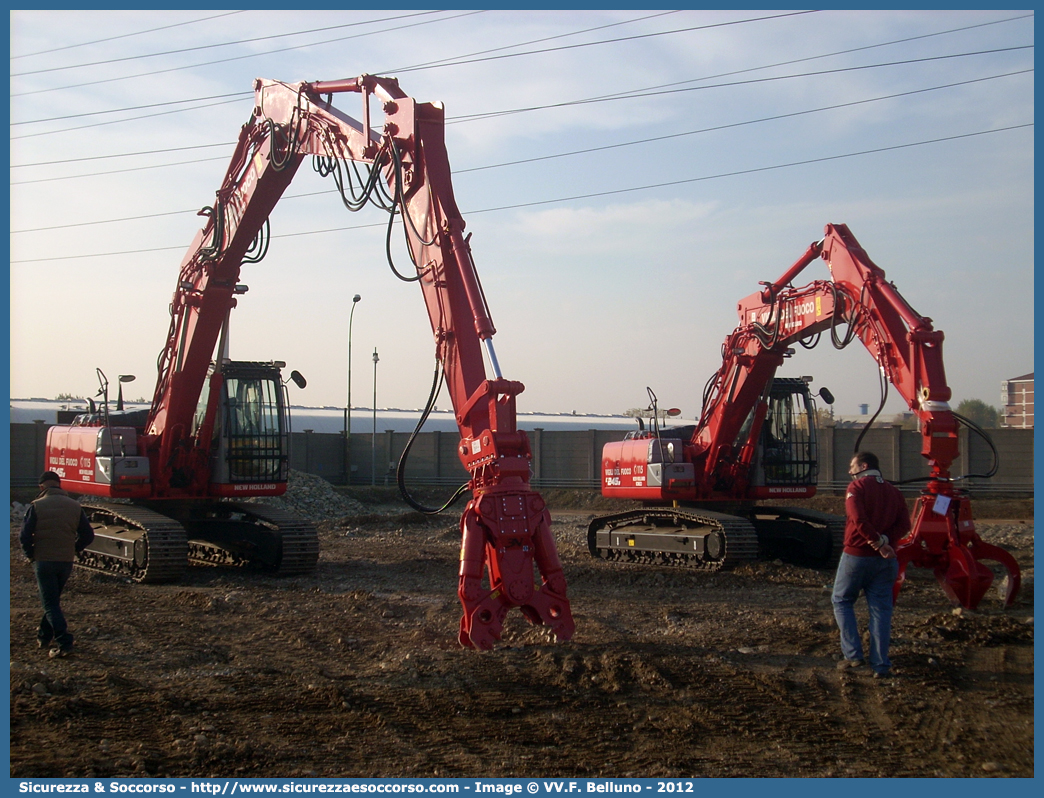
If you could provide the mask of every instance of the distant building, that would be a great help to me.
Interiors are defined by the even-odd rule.
[[[1033,428],[1034,392],[1034,374],[1031,373],[1002,382],[1001,402],[1002,406],[1002,412],[1001,426],[1009,428]]]

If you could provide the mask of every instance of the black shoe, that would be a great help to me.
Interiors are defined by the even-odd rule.
[[[61,647],[57,648],[52,648],[49,652],[49,657],[53,659],[56,658],[65,658],[70,656],[74,653],[72,647]]]
[[[49,647],[52,641],[53,640],[44,640],[38,638],[37,643],[38,648],[43,649]]]
[[[887,671],[874,672],[873,677],[875,679],[885,679],[890,678],[894,675],[891,670],[885,670]]]

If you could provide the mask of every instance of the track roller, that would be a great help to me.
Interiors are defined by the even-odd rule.
[[[317,563],[319,551],[318,532],[311,522],[268,504],[251,502],[215,502],[196,506],[181,519],[189,538],[189,560],[198,564],[254,567],[278,575],[296,575],[313,571]]]
[[[133,582],[146,583],[174,582],[179,579],[188,565],[188,549],[186,532],[180,523],[166,516],[136,505],[89,501],[80,503],[95,531],[94,541],[78,557],[76,564],[79,568],[130,578]]]
[[[753,525],[745,518],[706,510],[670,507],[666,508],[646,508],[596,518],[588,528],[588,547],[593,556],[616,561],[694,567],[709,571],[726,570],[756,559],[758,551],[757,536]]]

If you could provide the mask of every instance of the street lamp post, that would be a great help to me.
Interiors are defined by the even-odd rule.
[[[352,301],[352,307],[349,318],[348,341],[347,374],[347,395],[344,419],[345,449],[345,484],[349,485],[351,481],[351,437],[351,355],[352,323],[356,304],[361,300],[360,294],[354,294]]]
[[[377,376],[377,366],[379,359],[376,346],[372,357],[374,369],[373,380],[373,420],[372,441],[371,464],[371,486],[376,485],[376,440],[377,418],[376,398]]]

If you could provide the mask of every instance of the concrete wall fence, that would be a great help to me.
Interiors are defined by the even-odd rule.
[[[396,464],[411,434],[388,430],[375,436],[369,433],[351,433],[350,451],[343,433],[296,432],[292,434],[291,468],[317,475],[336,485],[396,485]],[[602,445],[623,438],[619,430],[552,431],[537,429],[528,431],[533,454],[532,481],[533,487],[598,488]],[[998,494],[1033,495],[1033,429],[1004,428],[988,430],[999,457],[998,473],[991,479],[970,478],[957,483],[979,495]],[[469,479],[455,452],[460,437],[455,433],[434,431],[419,434],[413,444],[406,468],[407,485],[460,485]],[[886,479],[905,480],[926,476],[929,468],[920,453],[921,440],[919,432],[895,426],[870,429],[863,438],[859,448],[878,453]],[[32,424],[11,424],[11,485],[32,486],[43,469],[47,424],[39,422]],[[832,428],[820,429],[820,492],[840,492],[848,481],[847,470],[860,429]],[[960,456],[951,468],[952,475],[987,474],[995,459],[988,442],[962,426],[959,441]],[[905,488],[912,494],[919,492],[918,484]]]

